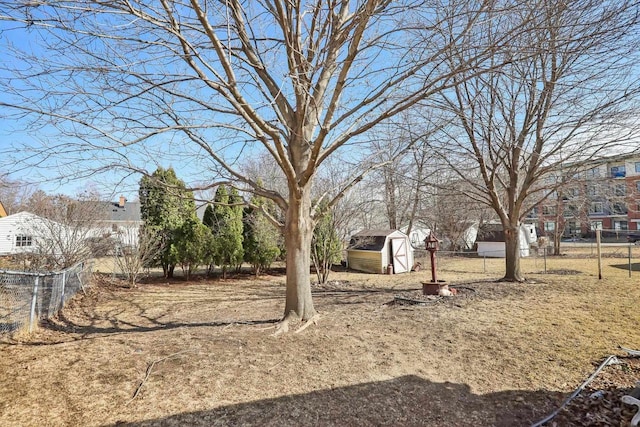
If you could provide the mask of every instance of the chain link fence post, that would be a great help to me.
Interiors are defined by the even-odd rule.
[[[35,316],[37,301],[38,289],[39,281],[40,277],[36,275],[34,279],[34,283],[31,302],[29,322],[29,332],[33,332],[34,325],[35,321]]]

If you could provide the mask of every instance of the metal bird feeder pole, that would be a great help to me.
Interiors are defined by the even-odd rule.
[[[431,269],[432,277],[432,283],[438,283],[437,278],[437,268],[436,253],[439,249],[439,241],[431,231],[428,236],[425,240],[425,246],[426,250],[430,252]]]

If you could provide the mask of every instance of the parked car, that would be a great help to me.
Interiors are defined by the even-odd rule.
[[[640,233],[629,233],[627,236],[628,241],[631,243],[635,243],[636,245],[640,245]]]

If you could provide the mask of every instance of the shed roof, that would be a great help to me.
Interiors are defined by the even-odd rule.
[[[385,244],[386,240],[386,236],[374,235],[366,236],[368,235],[354,235],[350,241],[349,249],[357,250],[380,251],[382,250]]]
[[[478,242],[505,242],[504,230],[502,224],[484,224],[478,229],[478,234],[476,240]]]
[[[363,230],[353,235],[350,241],[349,249],[357,250],[380,251],[382,250],[388,237],[393,234],[400,234],[406,237],[406,235],[398,230],[386,229],[375,229],[373,230]]]

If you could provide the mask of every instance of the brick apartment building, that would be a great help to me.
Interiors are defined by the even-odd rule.
[[[528,215],[525,222],[536,224],[541,235],[560,237],[593,237],[596,229],[602,229],[604,236],[626,237],[626,233],[640,230],[640,154],[629,154],[608,157],[582,165],[579,171],[571,170],[571,176],[562,175],[562,185]]]

